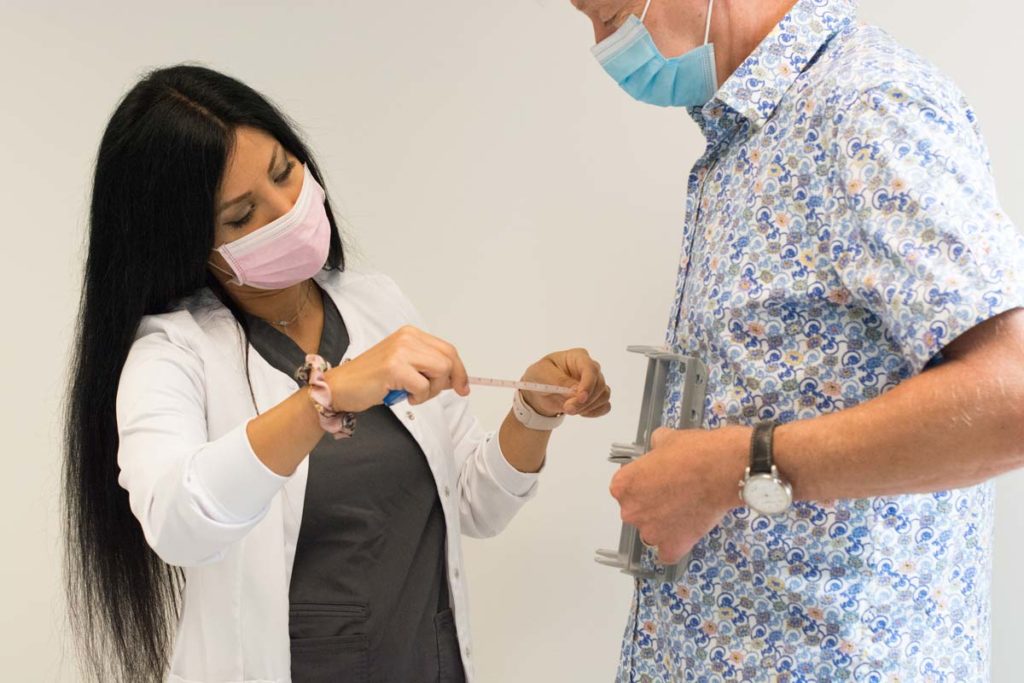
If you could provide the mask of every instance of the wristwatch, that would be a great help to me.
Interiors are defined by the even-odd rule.
[[[520,391],[516,391],[514,396],[512,409],[513,413],[519,422],[528,429],[539,431],[551,431],[561,425],[564,420],[564,415],[558,415],[550,417],[542,415],[534,410],[525,400]]]
[[[746,469],[744,479],[739,482],[739,495],[742,501],[753,510],[764,515],[777,515],[787,510],[793,502],[791,485],[780,474],[773,461],[772,439],[774,430],[778,425],[774,422],[762,422],[755,426],[751,440],[750,463]]]

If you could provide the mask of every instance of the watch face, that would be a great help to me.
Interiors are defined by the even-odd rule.
[[[757,474],[750,477],[746,482],[743,489],[743,498],[749,507],[760,513],[769,515],[781,513],[788,509],[792,501],[791,491],[788,486],[776,478],[768,474]]]

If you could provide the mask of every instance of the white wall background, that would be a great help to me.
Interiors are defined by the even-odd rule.
[[[243,79],[275,100],[303,127],[317,152],[359,263],[391,273],[419,305],[436,332],[455,342],[474,373],[512,377],[547,350],[585,344],[603,363],[616,392],[614,414],[596,423],[571,422],[557,435],[540,494],[501,538],[467,545],[476,635],[475,657],[482,682],[612,680],[631,589],[629,579],[591,563],[592,551],[617,542],[617,511],[605,491],[613,469],[605,461],[608,443],[634,434],[643,362],[623,352],[628,343],[660,343],[672,294],[687,170],[701,148],[700,135],[683,112],[639,106],[618,91],[590,57],[590,25],[564,0],[394,0],[390,2],[39,2],[0,0],[0,207],[4,209],[0,277],[3,311],[0,429],[5,441],[0,519],[4,549],[0,569],[0,679],[14,681],[76,681],[66,641],[59,576],[58,407],[78,292],[91,167],[102,129],[118,98],[146,68],[195,59]],[[966,90],[985,126],[1006,211],[1024,224],[1024,169],[1018,65],[1020,10],[1015,3],[966,3],[949,0],[863,0],[861,14],[946,68]],[[1016,473],[1001,480],[994,582],[994,681],[1017,681],[1024,595],[1018,587],[1024,477]],[[482,420],[495,425],[511,397],[495,390],[478,390],[473,401]]]

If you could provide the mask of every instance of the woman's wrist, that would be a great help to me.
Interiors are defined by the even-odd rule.
[[[332,410],[339,412],[343,412],[347,403],[345,389],[344,372],[341,365],[329,369],[324,375],[324,380],[330,387],[332,399],[331,406]]]
[[[546,458],[547,448],[552,431],[539,431],[525,427],[516,417],[511,410],[503,422],[499,430],[498,439],[499,447],[506,461],[516,470],[522,473],[529,474],[536,473],[542,468]]]
[[[531,400],[530,392],[517,391],[517,395],[521,397],[522,402],[525,403],[527,408],[528,408],[538,415],[545,418],[556,418],[562,416],[562,413],[550,413],[542,410],[537,407],[535,399]]]
[[[564,415],[547,415],[539,412],[530,404],[522,391],[517,391],[514,396],[512,409],[512,413],[518,422],[528,429],[539,431],[551,431],[561,425],[564,420]]]
[[[336,439],[347,438],[353,435],[356,424],[356,419],[353,413],[337,409],[336,399],[326,375],[331,369],[330,364],[317,354],[308,354],[303,365],[296,373],[296,379],[307,384],[306,392],[313,408],[317,412],[322,429]]]

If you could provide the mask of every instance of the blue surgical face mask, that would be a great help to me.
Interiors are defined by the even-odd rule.
[[[709,1],[707,23],[704,44],[680,56],[668,59],[661,54],[643,23],[651,0],[648,0],[640,19],[632,15],[616,32],[593,47],[592,52],[604,69],[626,92],[639,101],[660,106],[692,107],[706,104],[717,90],[716,64],[713,44],[708,41],[713,0]]]

